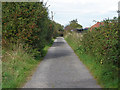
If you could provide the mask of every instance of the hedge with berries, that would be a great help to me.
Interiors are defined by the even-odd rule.
[[[108,19],[103,21],[104,25],[98,28],[91,29],[93,30],[88,32],[83,36],[82,44],[82,48],[83,46],[84,50],[86,53],[91,55],[97,57],[97,60],[94,62],[99,63],[101,63],[103,66],[107,64],[108,65],[109,65],[111,69],[113,67],[115,71],[115,67],[117,67],[119,63],[119,50],[120,52],[119,45],[119,36],[118,34],[120,33],[118,33],[120,25],[119,24],[117,18],[113,18],[115,19],[109,20]]]
[[[34,49],[35,48],[36,50],[36,47],[39,51],[43,51],[42,50],[47,43],[51,42],[51,40],[55,32],[56,32],[54,26],[55,28],[55,23],[53,23],[48,16],[48,9],[44,3],[42,2],[3,2],[2,5],[2,26],[3,24],[2,33],[2,41],[3,47],[5,47],[9,45],[9,43],[24,43],[30,46]]]

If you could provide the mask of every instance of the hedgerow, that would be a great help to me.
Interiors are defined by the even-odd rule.
[[[118,21],[115,19],[111,20],[106,20],[102,21],[104,22],[104,25],[98,28],[93,29],[93,30],[86,33],[83,38],[82,42],[85,52],[90,54],[99,58],[97,61],[97,62],[101,62],[103,64],[112,64],[116,66],[118,65],[118,54],[119,56],[118,51],[119,51],[118,48],[119,50],[118,46],[119,48],[118,42],[119,44],[118,40],[119,36],[118,38],[118,29],[119,29],[118,25]]]
[[[53,43],[54,38],[56,37],[58,33],[57,30],[58,30],[62,27],[59,23],[59,26],[60,27],[56,26],[58,23],[55,22],[49,18],[48,14],[48,9],[44,3],[42,2],[3,2],[2,5],[2,56],[3,54],[2,61],[2,66],[3,70],[2,71],[2,88],[14,88],[23,87],[23,84],[28,81],[27,80],[30,75],[32,75],[33,71],[35,68],[43,58],[46,54],[48,49]]]
[[[119,34],[118,36],[119,26],[120,26],[117,19],[115,18],[111,20],[104,20],[104,25],[98,28],[95,28],[91,31],[89,31],[84,35],[83,36],[81,44],[81,46],[83,50],[83,52],[87,54],[88,55],[95,57],[94,61],[96,64],[97,66],[98,64],[101,69],[101,73],[97,76],[96,77],[101,83],[102,81],[102,86],[111,88],[114,87],[118,87],[118,74],[119,66],[118,68],[119,62],[119,50],[120,52],[119,45]]]
[[[44,3],[42,2],[3,2],[2,5],[2,23],[3,27],[2,32],[3,37],[2,38],[2,43],[3,47],[8,47],[10,43],[15,43],[13,44],[20,43],[25,43],[23,44],[27,45],[33,49],[37,49],[38,51],[42,52],[42,50],[45,46],[47,43],[51,42],[52,39],[55,31],[54,24],[53,23],[48,16],[48,9]]]
[[[92,73],[93,75],[97,80],[100,85],[104,88],[118,88],[119,80],[118,73],[120,68],[119,66],[120,62],[119,57],[120,57],[119,53],[120,51],[119,46],[120,48],[119,39],[119,34],[120,22],[119,24],[117,18],[115,18],[111,20],[108,19],[103,21],[104,25],[97,28],[92,29],[92,31],[88,30],[88,31],[83,33],[67,32],[65,38],[70,46],[74,49],[75,53],[79,56],[80,60],[87,66]]]

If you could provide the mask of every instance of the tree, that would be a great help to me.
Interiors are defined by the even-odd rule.
[[[72,29],[81,28],[83,27],[79,24],[78,23],[77,19],[70,21],[70,26]]]
[[[77,28],[82,28],[82,25],[78,24],[78,23],[77,19],[70,21],[69,24],[65,27],[65,31],[66,29],[69,30],[73,29],[73,30]]]

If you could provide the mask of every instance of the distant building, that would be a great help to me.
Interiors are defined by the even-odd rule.
[[[87,27],[82,30],[88,30],[90,28],[88,27]]]
[[[81,33],[83,31],[82,27],[81,29],[77,28],[76,31],[77,33]]]
[[[92,31],[92,29],[97,28],[104,25],[104,23],[102,22],[97,22],[97,23],[92,26],[91,25],[90,31]]]
[[[75,31],[78,33],[80,33],[84,31],[90,29],[87,27],[85,28],[77,28]]]

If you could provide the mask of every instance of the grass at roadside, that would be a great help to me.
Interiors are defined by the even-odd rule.
[[[20,88],[25,83],[35,70],[39,64],[40,62],[46,54],[50,46],[52,45],[53,41],[49,44],[44,47],[43,52],[44,50],[43,55],[44,56],[40,57],[39,56],[35,58],[31,55],[25,52],[25,50],[21,47],[22,48],[17,48],[17,47],[13,50],[9,50],[5,51],[3,48],[3,50],[2,54],[3,52],[2,65],[2,88]]]
[[[87,54],[82,51],[82,47],[80,47],[80,43],[78,39],[77,40],[77,36],[74,35],[74,33],[66,37],[65,38],[65,39],[72,48],[77,55],[80,59],[86,66],[90,71],[91,73],[97,81],[100,86],[101,84],[101,87],[106,88],[118,88],[118,77],[117,79],[118,73],[114,71],[116,70],[110,70],[112,69],[108,67],[110,66],[108,65],[103,66],[103,65],[95,61],[97,61],[97,58]]]

